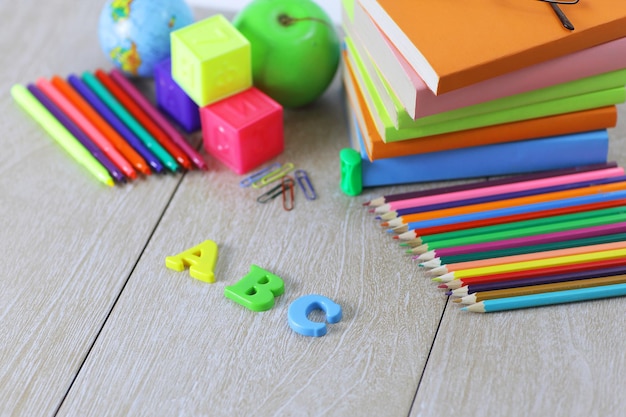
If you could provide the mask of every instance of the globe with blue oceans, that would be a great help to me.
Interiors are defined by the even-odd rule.
[[[152,76],[156,64],[170,56],[170,32],[193,23],[193,15],[191,10],[184,0],[107,0],[101,12],[98,26],[100,46],[107,57],[121,70],[127,74],[134,76]]]

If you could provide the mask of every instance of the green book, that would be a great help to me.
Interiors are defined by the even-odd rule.
[[[373,119],[381,136],[385,142],[399,141],[517,121],[596,108],[621,103],[626,100],[626,69],[619,70],[487,102],[413,120],[404,109],[390,88],[383,92],[377,90],[374,80],[367,71],[366,66],[350,38],[346,38],[346,42],[350,64]],[[394,103],[394,107],[398,115],[396,127],[381,96],[388,93]],[[383,78],[377,73],[379,85]]]

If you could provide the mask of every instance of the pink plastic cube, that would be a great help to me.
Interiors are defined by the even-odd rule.
[[[200,114],[205,150],[236,173],[241,175],[250,171],[282,153],[284,146],[283,111],[282,106],[256,88],[252,87],[242,92],[212,104],[200,108]]]

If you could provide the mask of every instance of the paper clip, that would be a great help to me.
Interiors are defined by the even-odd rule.
[[[261,195],[257,198],[257,202],[262,203],[266,203],[272,200],[277,197],[283,193],[283,184],[282,182],[268,191]],[[293,187],[294,181],[290,177],[286,177],[288,178],[283,182],[290,182]]]
[[[271,165],[254,173],[248,177],[240,181],[240,186],[245,188],[250,186],[256,181],[271,171],[279,169],[281,165],[280,163],[275,163]]]
[[[281,183],[283,199],[283,208],[287,211],[291,211],[294,207],[295,202],[294,187],[295,181],[289,176],[284,176]]]
[[[315,200],[317,196],[315,191],[306,172],[306,171],[300,169],[295,171],[294,175],[303,192],[305,196],[308,200]]]
[[[252,186],[254,188],[261,188],[267,185],[272,182],[279,180],[290,172],[295,168],[293,163],[286,163],[281,167],[267,174],[253,183]]]

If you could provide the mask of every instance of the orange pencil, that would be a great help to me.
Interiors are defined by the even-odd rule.
[[[124,91],[107,73],[99,69],[94,73],[98,79],[109,91],[137,120],[172,156],[172,157],[186,169],[192,169],[192,162],[188,157],[172,140],[150,117],[132,98],[129,94]]]
[[[76,107],[48,80],[44,78],[39,78],[35,84],[75,123],[79,126],[79,127],[109,158],[128,178],[134,179],[137,177],[137,173],[133,167],[115,147],[111,143],[83,114],[80,110]]]
[[[152,171],[142,156],[118,134],[89,104],[80,94],[73,89],[67,81],[58,76],[54,76],[51,81],[54,86],[76,107],[80,109],[85,117],[106,137],[110,140],[113,145],[134,167],[138,171],[146,175],[151,175]]]
[[[511,199],[479,204],[458,207],[408,215],[402,217],[402,224],[393,228],[393,232],[402,233],[409,231],[407,223],[446,217],[487,211],[510,207],[517,207],[525,205],[595,194],[626,190],[626,181],[596,186],[585,187],[569,190]]]

